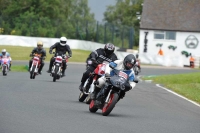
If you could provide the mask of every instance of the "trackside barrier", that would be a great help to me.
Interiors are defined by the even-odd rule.
[[[0,35],[0,45],[20,46],[31,47],[35,47],[37,43],[37,41],[41,41],[44,43],[44,47],[47,48],[48,48],[54,44],[54,43],[59,41],[59,38],[52,38],[32,37],[21,36],[7,35]],[[166,55],[162,56],[153,54],[139,53],[139,57],[141,61],[142,64],[150,64],[163,66],[167,66],[184,67],[184,65],[189,65],[189,59],[185,57],[180,55],[181,56]],[[68,43],[71,49],[78,49],[92,51],[96,50],[98,48],[103,48],[104,46],[104,44],[97,43],[95,42],[80,40],[68,39],[67,43]],[[129,50],[128,50],[125,52],[116,51],[120,48],[118,47],[117,46],[115,52],[118,57],[118,59],[122,59],[127,55],[131,53],[135,55],[139,51]],[[195,67],[199,67],[199,63],[200,59],[199,58],[200,56],[198,56],[197,58],[196,56]]]

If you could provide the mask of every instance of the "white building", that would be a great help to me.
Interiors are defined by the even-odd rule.
[[[144,0],[140,26],[140,36],[139,53],[142,59],[140,60],[144,63],[157,64],[169,66],[180,66],[189,65],[190,54],[196,58],[195,66],[199,66],[200,48],[200,0]],[[159,55],[158,53],[160,49],[164,52],[163,56]]]

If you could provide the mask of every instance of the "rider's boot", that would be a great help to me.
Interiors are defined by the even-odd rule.
[[[83,89],[84,83],[82,81],[79,87],[79,90],[82,91],[83,91]]]
[[[65,70],[62,70],[62,77],[66,76],[65,75]]]
[[[41,64],[40,68],[39,68],[38,72],[41,76],[42,73],[41,72],[44,65]]]
[[[9,71],[11,71],[11,64],[10,62]]]
[[[51,73],[51,69],[52,67],[53,66],[49,65],[49,70],[48,68],[47,73]]]

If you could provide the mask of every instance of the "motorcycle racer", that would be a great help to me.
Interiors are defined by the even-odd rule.
[[[39,74],[41,74],[42,69],[45,63],[44,62],[44,61],[46,57],[46,51],[43,47],[43,42],[42,41],[38,41],[37,43],[37,47],[33,48],[32,53],[31,51],[30,57],[34,56],[34,54],[38,54],[40,57],[41,63],[40,67],[38,71]],[[31,60],[33,59],[29,60],[29,71],[32,65],[33,60]]]
[[[50,47],[49,53],[52,54],[52,50],[55,49],[57,54],[58,53],[66,54],[66,52],[68,52],[68,56],[71,57],[72,57],[72,52],[69,45],[67,43],[67,38],[65,37],[61,37],[60,40],[60,42],[56,42],[55,44]],[[51,71],[52,65],[53,67],[53,61],[54,63],[55,59],[53,56],[50,61],[49,68],[50,69],[46,72],[50,73]],[[63,67],[62,76],[65,76],[65,71],[67,64],[66,66],[66,62],[67,61],[63,60]]]
[[[126,90],[130,90],[135,86],[135,82],[133,82],[135,79],[135,74],[133,70],[134,69],[132,69],[136,62],[136,59],[134,55],[132,54],[127,55],[124,59],[125,60],[117,60],[113,62],[110,62],[109,65],[106,66],[105,77],[103,77],[99,78],[94,89],[93,93],[91,95],[91,99],[95,99],[96,98],[96,94],[101,90],[99,89],[102,89],[105,84],[106,80],[106,78],[114,75],[114,70],[112,69],[113,68],[117,70],[121,70],[127,74],[128,76],[129,74],[129,81],[125,86]],[[113,67],[111,68],[109,66]]]
[[[108,43],[103,47],[105,48],[100,48],[92,52],[91,55],[92,58],[91,59],[93,63],[92,63],[86,71],[87,72],[84,72],[82,77],[80,87],[79,85],[79,90],[81,91],[83,90],[83,86],[86,81],[89,77],[90,73],[92,73],[94,71],[98,64],[100,64],[104,61],[111,62],[117,60],[117,57],[115,53],[114,54],[115,46],[113,44],[109,43]]]
[[[11,63],[12,59],[10,55],[6,50],[7,49],[2,49],[2,53],[0,53],[0,67],[1,65],[1,57],[2,59],[4,55],[5,56],[9,58],[10,62],[9,67],[9,72],[11,69]]]

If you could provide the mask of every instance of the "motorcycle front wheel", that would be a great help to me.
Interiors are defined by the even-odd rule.
[[[105,103],[102,109],[102,115],[105,116],[109,115],[111,111],[112,111],[116,104],[119,98],[119,95],[116,93],[112,93],[109,98],[108,103]]]
[[[79,102],[83,102],[87,96],[86,94],[85,94],[81,91],[79,95]]]
[[[35,73],[34,73],[36,68],[35,64],[32,68],[31,72],[30,73],[30,79],[35,79]]]
[[[6,66],[3,66],[3,70],[2,73],[3,71],[3,76],[6,76],[7,75],[6,70]]]
[[[55,68],[53,78],[53,82],[56,82],[58,72],[59,68],[60,67],[56,65]]]
[[[89,111],[93,113],[94,113],[99,109],[95,107],[95,101],[93,99],[90,103],[89,107]]]

